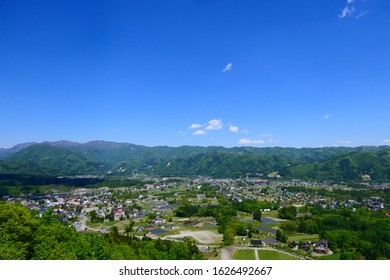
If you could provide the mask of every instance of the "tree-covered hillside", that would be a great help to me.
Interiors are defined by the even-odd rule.
[[[8,204],[0,202],[0,260],[7,260],[118,260],[122,259],[163,260],[182,260],[203,259],[203,255],[199,250],[197,246],[189,241],[185,242],[177,242],[161,240],[153,240],[149,238],[143,238],[121,235],[116,227],[112,227],[109,234],[104,235],[89,233],[81,233],[77,232],[72,228],[61,223],[48,211],[39,219],[36,212],[30,211],[20,205]]]
[[[18,145],[18,148],[13,148],[1,153],[7,157],[0,161],[0,175],[18,174],[39,176],[92,175],[128,176],[137,173],[165,176],[209,176],[221,178],[231,177],[236,178],[252,174],[262,174],[266,178],[268,174],[278,174],[287,179],[330,180],[362,180],[363,177],[375,180],[389,180],[390,174],[389,146],[378,147],[364,146],[355,148],[343,147],[319,148],[283,148],[279,147],[269,148],[241,147],[230,148],[220,147],[193,147],[189,146],[173,147],[162,146],[152,147],[122,143],[95,141],[82,144],[65,141],[38,144]]]
[[[390,148],[384,148],[379,151],[373,153],[363,152],[360,153],[356,152],[334,156],[324,161],[316,163],[305,163],[294,166],[281,172],[282,176],[313,180],[339,180],[350,181],[368,179],[381,181],[382,180],[390,180]]]
[[[217,151],[215,152],[206,154],[202,154],[187,158],[170,161],[156,167],[156,172],[163,176],[194,176],[199,175],[206,176],[210,176],[218,178],[236,178],[244,176],[248,173],[262,173],[266,174],[274,171],[283,169],[289,166],[291,159],[281,156],[268,156],[256,154],[246,154],[223,151]]]
[[[27,161],[44,168],[52,170],[53,175],[89,174],[100,174],[104,168],[104,163],[87,153],[83,153],[71,150],[71,149],[56,147],[44,142],[43,144],[36,144],[28,147],[10,156],[8,159],[15,162],[20,161]]]

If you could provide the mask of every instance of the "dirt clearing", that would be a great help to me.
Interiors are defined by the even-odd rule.
[[[184,230],[186,231],[182,231],[178,234],[166,236],[165,239],[178,239],[184,237],[191,237],[198,241],[199,243],[204,244],[213,244],[222,242],[222,238],[223,238],[222,234],[212,231],[196,231]]]

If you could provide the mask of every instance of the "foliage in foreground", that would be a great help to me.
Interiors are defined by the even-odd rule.
[[[40,219],[35,211],[30,211],[20,205],[0,203],[0,259],[10,260],[12,259],[27,260],[31,259],[40,260],[89,260],[144,259],[144,260],[153,259],[157,260],[164,259],[177,260],[202,259],[203,257],[196,245],[190,242],[177,242],[162,240],[155,240],[145,237],[141,239],[131,236],[126,236],[120,235],[116,227],[113,227],[108,235],[75,232],[74,228],[66,226],[60,223],[50,212],[46,212]]]

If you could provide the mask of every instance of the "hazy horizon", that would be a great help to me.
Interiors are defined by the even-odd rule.
[[[282,148],[305,149],[328,148],[336,148],[343,147],[347,148],[368,147],[368,146],[375,147],[383,147],[390,146],[386,144],[378,145],[370,145],[348,146],[343,145],[335,146],[319,146],[315,147],[305,146],[300,147],[288,146],[276,146],[278,145],[272,146],[252,146],[248,145],[242,146],[237,145],[237,146],[210,145],[206,146],[202,145],[181,145],[175,146],[160,144],[162,145],[155,145],[151,146],[140,143],[122,142],[106,140],[98,139],[81,142],[69,140],[62,139],[60,140],[48,140],[37,142],[39,141],[29,141],[25,142],[17,143],[11,146],[0,147],[0,149],[11,149],[19,145],[28,144],[42,144],[47,143],[51,144],[54,143],[67,142],[71,143],[84,145],[85,144],[96,142],[102,142],[120,144],[127,144],[139,146],[150,147],[169,147],[176,148],[185,146],[192,147],[205,147],[203,148],[212,147],[235,148],[247,147],[256,148]]]

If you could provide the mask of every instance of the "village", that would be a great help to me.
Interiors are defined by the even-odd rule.
[[[289,236],[289,240],[283,247],[277,237],[277,231],[281,222],[288,220],[278,218],[278,210],[285,207],[294,206],[298,209],[297,217],[309,215],[307,208],[311,206],[318,206],[325,209],[336,210],[342,207],[349,207],[354,211],[362,207],[372,211],[380,211],[388,207],[384,198],[378,196],[361,199],[355,199],[351,196],[344,199],[338,195],[331,195],[335,189],[347,191],[351,189],[341,184],[292,181],[271,181],[255,179],[214,179],[206,177],[195,178],[148,178],[145,184],[138,186],[86,188],[75,188],[67,192],[59,191],[53,186],[46,194],[38,195],[27,194],[19,197],[4,196],[3,200],[22,204],[29,209],[37,211],[39,216],[50,210],[61,222],[73,227],[79,232],[90,231],[104,234],[109,232],[111,227],[116,226],[121,234],[131,234],[141,238],[145,236],[156,239],[160,238],[181,241],[190,238],[196,242],[202,251],[212,253],[221,258],[229,258],[226,253],[226,248],[220,248],[223,244],[223,235],[218,232],[218,224],[213,217],[180,217],[176,216],[176,209],[184,202],[203,207],[207,205],[218,205],[221,197],[229,201],[239,203],[246,199],[263,201],[270,206],[262,208],[262,223],[255,223],[251,216],[241,212],[236,218],[254,224],[256,234],[252,236],[236,236],[233,245],[235,249],[266,248],[284,250],[290,248],[293,252],[285,252],[294,255],[298,258],[303,258],[301,253],[305,253],[305,259],[310,258],[307,254],[314,256],[326,255],[333,253],[329,250],[327,240],[321,240],[317,234],[307,235],[295,235]],[[386,184],[369,186],[374,189],[389,188]]]

